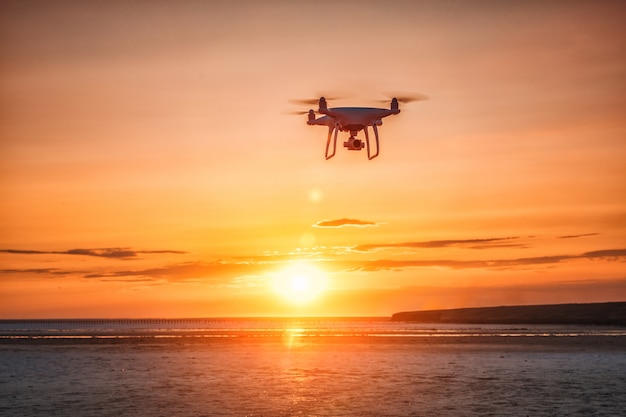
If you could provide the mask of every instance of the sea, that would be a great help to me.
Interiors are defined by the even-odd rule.
[[[397,322],[384,318],[309,318],[0,320],[0,416],[168,416],[596,416],[626,416],[626,327],[523,325],[451,325]]]

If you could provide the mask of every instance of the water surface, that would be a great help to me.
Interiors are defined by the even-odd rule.
[[[385,319],[283,319],[4,321],[0,322],[0,416],[121,416],[485,416],[621,415],[626,407],[626,329],[565,326],[447,326],[390,322]]]

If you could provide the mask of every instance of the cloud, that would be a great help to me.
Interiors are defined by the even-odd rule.
[[[461,247],[475,249],[486,249],[496,247],[524,247],[524,245],[517,243],[504,243],[509,241],[519,239],[519,237],[504,237],[502,238],[470,239],[442,240],[415,242],[389,243],[358,245],[352,248],[354,251],[365,252],[385,248],[433,248],[456,247]]]
[[[53,268],[40,268],[8,269],[0,270],[0,274],[13,275],[17,274],[47,276],[51,278],[59,275],[111,282],[170,282],[174,283],[195,281],[218,286],[231,286],[235,287],[248,286],[255,286],[260,280],[265,281],[267,276],[286,264],[284,260],[270,260],[266,257],[260,257],[242,261],[224,261],[220,260],[212,262],[198,261],[176,263],[136,269],[122,268],[114,266],[100,267],[96,270],[88,271],[82,270],[64,270]],[[291,256],[288,260],[293,261]]]
[[[571,260],[582,259],[605,259],[621,261],[626,261],[626,249],[610,249],[588,252],[577,255],[564,255],[521,258],[506,259],[461,261],[457,260],[391,260],[385,259],[352,263],[354,270],[372,271],[402,269],[414,267],[443,267],[453,269],[470,269],[474,268],[495,269],[511,268],[527,266],[553,264]]]
[[[318,222],[313,225],[313,227],[322,228],[338,228],[351,226],[354,227],[375,227],[379,226],[379,223],[369,221],[354,219],[344,218],[339,219],[331,220],[323,220]]]
[[[62,270],[53,268],[0,269],[1,274],[47,275],[51,277],[62,276],[72,276],[105,281],[141,282],[185,282],[193,281],[220,286],[237,286],[256,285],[294,257],[254,256],[241,260],[219,260],[211,262],[201,261],[176,263],[142,268],[134,270],[127,267],[106,266],[94,271],[76,270]],[[555,264],[582,259],[626,262],[626,249],[603,249],[576,254],[496,259],[487,258],[467,260],[439,258],[429,259],[377,259],[363,260],[340,257],[316,257],[310,261],[319,262],[321,268],[330,273],[339,272],[396,270],[433,267],[457,270],[476,269],[501,270]],[[455,246],[470,247],[505,244],[516,237],[500,238],[414,242],[385,245],[369,245],[373,247],[414,247],[437,248]],[[36,254],[47,253],[107,257],[123,260],[140,253],[185,253],[176,251],[140,251],[112,249],[79,249],[61,252],[23,251],[3,250],[4,253]]]
[[[54,268],[32,268],[28,269],[4,269],[0,270],[0,274],[15,274],[19,273],[20,274],[24,273],[29,274],[35,274],[58,275],[65,275],[68,271],[62,271],[58,269]]]
[[[28,255],[45,255],[49,254],[64,255],[74,255],[98,257],[117,259],[124,259],[124,260],[136,258],[140,254],[186,254],[187,252],[171,250],[133,250],[129,248],[97,248],[95,249],[72,249],[64,251],[49,251],[27,250],[22,250],[8,249],[0,250],[0,253]]]
[[[611,249],[609,250],[602,250],[587,252],[580,256],[582,257],[589,258],[612,258],[617,259],[622,257],[626,257],[626,249]]]
[[[201,280],[205,282],[221,283],[224,284],[230,282],[235,278],[248,275],[255,275],[266,272],[268,268],[274,268],[264,263],[240,262],[225,262],[218,261],[214,262],[189,262],[173,264],[155,268],[136,270],[124,270],[108,272],[89,273],[83,277],[92,279],[115,280],[120,280],[127,281],[139,277],[145,280],[165,280],[171,282],[177,282],[189,280]]]
[[[584,237],[595,236],[600,234],[598,233],[587,233],[585,234],[567,235],[559,236],[560,239],[570,239]]]

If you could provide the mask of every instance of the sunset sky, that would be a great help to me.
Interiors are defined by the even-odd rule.
[[[16,1],[0,3],[0,318],[268,316],[292,315],[385,316],[403,310],[520,304],[626,301],[626,3],[619,1],[223,1]],[[401,105],[401,113],[383,120],[380,157],[368,162],[365,152],[349,152],[340,145],[348,136],[342,132],[336,158],[324,160],[326,127],[306,125],[306,117],[288,113],[309,108],[289,101],[341,93],[346,99],[329,101],[329,106],[389,106],[374,101],[405,92],[426,94],[431,100]],[[276,287],[281,276],[308,275],[311,297],[297,298]]]

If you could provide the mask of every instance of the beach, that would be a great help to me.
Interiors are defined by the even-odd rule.
[[[621,415],[626,406],[626,374],[626,338],[621,330],[598,328],[576,333],[571,329],[546,333],[543,328],[503,329],[467,327],[441,333],[434,327],[428,335],[408,334],[400,328],[393,334],[385,323],[386,335],[346,328],[331,334],[299,329],[267,332],[253,331],[228,336],[196,330],[189,333],[146,332],[115,335],[101,331],[85,335],[25,336],[0,339],[0,416],[120,416],[458,416],[550,416],[557,415],[594,416]]]

